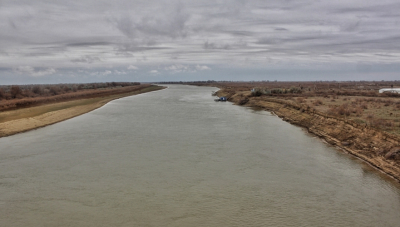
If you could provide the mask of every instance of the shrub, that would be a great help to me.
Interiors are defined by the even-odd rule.
[[[301,93],[302,91],[301,90],[302,88],[295,87],[291,87],[289,90],[290,93]]]
[[[366,103],[363,103],[359,106],[364,109],[368,109],[368,107]]]
[[[19,99],[26,97],[39,97],[59,95],[66,93],[70,93],[72,89],[72,91],[76,92],[79,90],[85,91],[90,90],[96,90],[92,88],[96,88],[105,87],[109,86],[114,85],[118,87],[129,87],[133,88],[141,84],[134,82],[135,83],[129,82],[116,82],[112,83],[102,83],[80,84],[71,84],[69,85],[65,84],[45,85],[16,85],[8,86],[4,85],[0,87],[0,100]],[[6,106],[3,103],[2,106]],[[12,106],[12,104],[9,105]]]
[[[22,91],[20,87],[18,86],[12,86],[10,90],[11,97],[14,98],[18,98],[22,97]]]
[[[11,99],[11,94],[9,92],[5,92],[6,99],[10,99],[12,100],[1,100],[0,105],[0,111],[16,108],[21,108],[29,106],[41,104],[54,102],[56,100],[69,100],[79,98],[87,98],[98,97],[107,95],[118,94],[140,90],[148,85],[142,86],[132,86],[121,88],[115,89],[95,90],[93,89],[76,92],[72,92],[65,94],[60,94],[56,96],[46,97],[44,96],[50,96],[50,92],[51,86],[46,86],[50,89],[44,88],[45,86],[41,85],[43,93],[43,95],[39,97],[37,96],[33,98]],[[6,89],[0,88],[1,92]],[[32,94],[31,89],[27,91]],[[23,91],[26,93],[26,89]],[[59,88],[59,86],[56,87]]]
[[[361,107],[357,107],[353,109],[353,113],[357,114],[355,115],[357,116],[361,116],[363,112],[363,109]]]
[[[304,103],[304,99],[305,100],[303,97],[299,97],[295,100],[300,103]]]
[[[0,101],[2,99],[6,99],[6,93],[3,88],[0,88]]]
[[[23,96],[26,97],[35,97],[36,96],[30,89],[26,89],[24,90],[23,91]]]
[[[258,97],[262,95],[263,93],[259,90],[255,90],[257,91],[252,92],[252,96],[254,96]]]
[[[57,95],[61,93],[59,88],[55,86],[51,86],[49,90],[51,95]]]
[[[239,105],[244,105],[250,100],[246,98],[241,100],[240,99]]]
[[[76,91],[78,90],[76,85],[73,85],[72,87],[72,91],[74,92],[78,92]]]
[[[344,115],[349,116],[350,114],[350,112],[348,108],[347,108],[342,105],[342,107],[341,105],[338,109],[337,107],[337,113],[340,115]]]
[[[323,104],[323,102],[322,101],[317,99],[318,100],[316,100],[313,102],[314,106],[318,106]]]
[[[335,115],[339,115],[350,116],[351,113],[357,113],[358,110],[354,108],[352,109],[351,110],[347,103],[344,104],[340,106],[336,106],[332,107],[328,110],[328,114]]]
[[[36,94],[41,95],[43,91],[41,87],[36,85],[37,86],[35,86],[32,88],[32,92]]]

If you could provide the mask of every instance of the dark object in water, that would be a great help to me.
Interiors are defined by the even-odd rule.
[[[216,101],[220,101],[224,102],[228,100],[227,99],[226,97],[218,97],[220,98],[213,100]]]

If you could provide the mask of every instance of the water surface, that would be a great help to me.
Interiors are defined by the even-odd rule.
[[[385,178],[367,166],[313,137],[300,128],[291,125],[264,111],[256,111],[226,103],[214,102],[211,93],[216,88],[182,86],[176,85],[164,90],[116,100],[95,111],[48,127],[0,139],[0,226],[233,226],[397,226],[400,221],[400,189],[396,183]]]

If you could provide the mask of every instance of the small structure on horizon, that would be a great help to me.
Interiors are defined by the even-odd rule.
[[[382,88],[384,89],[380,89],[379,92],[380,93],[400,93],[400,88]]]

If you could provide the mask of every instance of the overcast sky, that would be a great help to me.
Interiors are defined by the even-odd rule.
[[[0,84],[60,83],[79,82],[123,81],[220,80],[400,80],[400,0],[338,0],[334,1],[298,0],[238,0],[234,1],[216,0],[163,1],[159,0],[82,0],[78,1],[32,0],[0,0]]]

